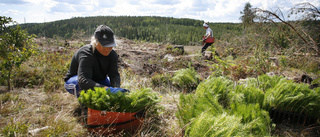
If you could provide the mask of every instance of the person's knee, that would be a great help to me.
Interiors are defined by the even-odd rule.
[[[72,77],[66,81],[64,86],[66,90],[70,93],[76,95],[77,97],[80,91],[80,88],[78,82],[78,76],[76,75]]]

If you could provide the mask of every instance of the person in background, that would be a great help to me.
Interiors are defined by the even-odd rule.
[[[203,42],[203,46],[201,50],[202,55],[206,49],[214,43],[214,41],[213,32],[211,28],[209,28],[209,24],[205,22],[203,25],[203,26],[206,30],[206,34],[204,35],[202,40]]]
[[[112,29],[110,27],[103,25],[99,25],[96,29],[91,39],[91,43],[82,47],[73,55],[70,66],[69,70],[66,75],[64,79],[65,83],[65,89],[70,93],[76,95],[78,98],[81,90],[85,90],[92,89],[95,87],[105,87],[106,90],[110,90],[113,94],[119,91],[123,92],[127,92],[129,90],[119,88],[120,86],[120,76],[118,70],[118,57],[117,53],[112,48],[117,46]]]

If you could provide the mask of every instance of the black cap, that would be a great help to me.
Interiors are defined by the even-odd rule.
[[[114,34],[111,28],[107,26],[103,25],[98,26],[94,33],[95,38],[97,38],[100,44],[104,47],[115,47],[117,46],[114,38]]]

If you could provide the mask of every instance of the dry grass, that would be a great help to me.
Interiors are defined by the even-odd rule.
[[[12,96],[10,97],[12,98],[5,102],[1,101],[1,107],[7,109],[7,111],[1,111],[1,120],[8,124],[2,127],[1,126],[3,136],[9,135],[22,136],[31,135],[41,136],[54,135],[59,136],[63,134],[72,136],[76,136],[81,134],[85,131],[74,115],[73,115],[75,110],[79,105],[74,97],[70,94],[65,92],[59,91],[53,93],[49,93],[43,92],[36,88],[34,89],[16,89],[6,94],[1,94],[2,97],[6,95]],[[44,127],[48,127],[44,130],[40,131],[37,133],[28,132],[37,129]],[[19,126],[26,126],[28,130],[22,131]]]

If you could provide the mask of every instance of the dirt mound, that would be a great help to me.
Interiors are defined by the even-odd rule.
[[[151,75],[155,73],[163,73],[174,72],[179,69],[186,68],[190,67],[190,62],[192,62],[191,65],[202,77],[206,77],[211,74],[210,70],[206,63],[202,62],[202,59],[198,60],[195,59],[197,55],[196,52],[199,51],[201,47],[191,46],[184,46],[184,50],[187,52],[182,55],[171,55],[166,52],[166,45],[151,43],[138,43],[134,41],[123,38],[118,38],[116,42],[118,46],[114,50],[118,53],[119,59],[119,66],[127,69],[131,69],[135,74],[140,75]]]
[[[121,67],[130,69],[134,72],[139,75],[147,74],[150,75],[154,73],[155,72],[161,72],[164,70],[162,69],[159,60],[163,59],[164,49],[164,45],[149,43],[137,43],[131,40],[127,40],[127,39],[122,38],[117,40],[117,45],[118,45],[114,50],[118,53],[119,59],[119,63],[117,64]]]

